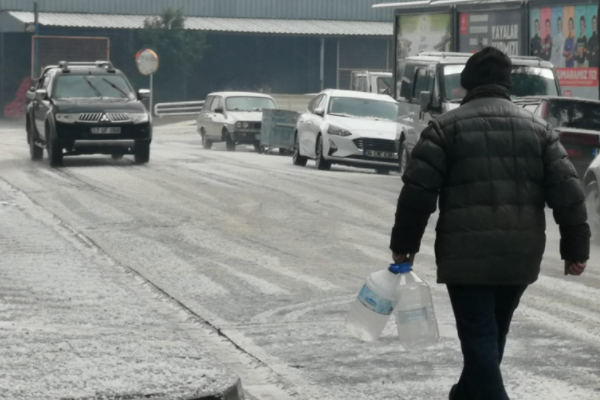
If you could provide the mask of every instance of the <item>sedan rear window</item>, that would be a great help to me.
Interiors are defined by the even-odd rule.
[[[543,113],[544,118],[552,125],[556,127],[563,127],[589,130],[600,131],[600,108],[598,103],[582,101],[552,100]]]
[[[65,75],[59,77],[56,83],[54,97],[59,99],[70,98],[110,98],[135,99],[135,95],[126,80],[121,75]]]

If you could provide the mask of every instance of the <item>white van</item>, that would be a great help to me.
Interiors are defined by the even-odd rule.
[[[376,94],[385,94],[392,95],[393,89],[393,76],[391,72],[354,71],[353,70],[351,78],[351,90]]]

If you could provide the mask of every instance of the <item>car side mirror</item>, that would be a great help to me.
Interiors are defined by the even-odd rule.
[[[431,92],[423,91],[422,91],[419,98],[420,102],[420,108],[422,113],[426,113],[430,110],[431,100],[432,100],[432,96]]]
[[[138,97],[140,100],[149,99],[150,97],[150,90],[146,89],[140,89],[138,92]]]
[[[35,96],[37,100],[42,101],[47,99],[48,97],[48,95],[47,90],[44,89],[40,89],[35,92],[36,95]]]
[[[215,113],[220,114],[224,114],[224,109],[221,107],[217,108],[214,111]]]
[[[325,115],[325,110],[322,108],[318,108],[314,110],[314,114],[322,117]]]

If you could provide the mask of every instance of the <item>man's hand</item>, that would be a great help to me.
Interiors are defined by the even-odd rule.
[[[586,267],[586,262],[577,262],[565,260],[565,275],[572,275],[577,276],[581,275],[584,271]]]
[[[392,257],[394,262],[397,264],[399,264],[405,262],[412,262],[414,258],[414,255],[410,254],[403,254],[393,253]]]

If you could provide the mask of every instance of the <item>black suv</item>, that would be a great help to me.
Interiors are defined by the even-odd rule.
[[[27,107],[26,127],[31,159],[40,161],[43,157],[43,148],[47,149],[51,166],[61,166],[64,156],[90,154],[111,154],[116,160],[126,154],[133,154],[137,163],[147,163],[150,158],[150,146],[152,138],[152,122],[151,117],[141,100],[149,97],[149,90],[141,90],[136,94],[125,75],[113,67],[112,63],[107,61],[99,61],[92,63],[76,63],[60,62],[58,66],[50,66],[45,68],[40,79],[28,94],[29,103]]]

